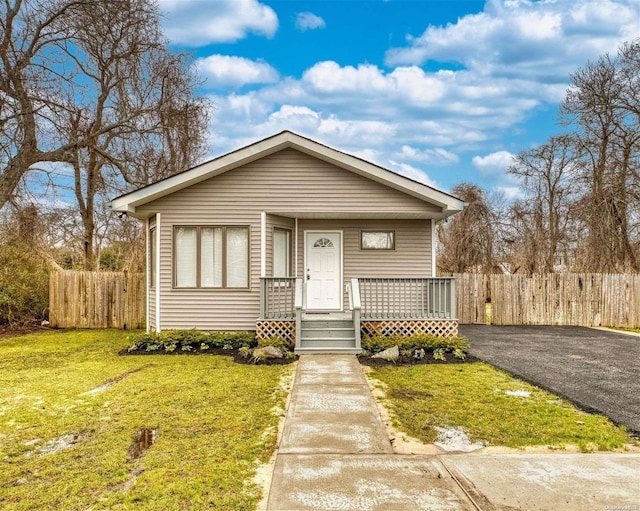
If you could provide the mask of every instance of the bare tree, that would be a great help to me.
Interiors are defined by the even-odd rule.
[[[638,84],[640,80],[640,40],[622,46],[616,59],[604,54],[596,63],[590,63],[572,75],[572,83],[560,110],[566,122],[575,126],[575,136],[583,154],[580,179],[585,191],[577,206],[586,230],[586,239],[578,251],[579,263],[582,268],[594,271],[638,271],[640,267],[638,257],[634,249],[634,238],[638,235],[637,210],[640,199],[640,126]]]
[[[0,208],[10,201],[23,176],[32,165],[41,161],[68,162],[74,144],[60,143],[50,139],[44,142],[44,132],[49,129],[49,117],[62,113],[55,102],[48,104],[48,99],[57,95],[55,84],[54,70],[44,64],[45,59],[56,61],[53,49],[56,43],[67,36],[60,22],[77,3],[64,0],[50,1],[5,0],[0,8]]]
[[[191,165],[202,155],[204,149],[208,106],[203,100],[194,98],[195,80],[185,56],[168,53],[160,27],[157,6],[150,0],[63,0],[45,3],[17,0],[11,5],[7,2],[3,19],[5,44],[2,49],[6,87],[1,90],[8,106],[2,108],[1,140],[5,155],[0,192],[0,207],[10,200],[22,177],[39,161],[63,161],[73,167],[73,189],[82,223],[84,267],[91,270],[97,268],[96,219],[100,198],[116,195],[128,188],[170,175]]]
[[[575,181],[579,156],[575,149],[574,139],[566,134],[549,138],[548,142],[532,149],[518,154],[508,172],[520,179],[525,198],[515,201],[510,210],[510,214],[513,236],[511,240],[513,246],[512,257],[512,273],[522,269],[528,274],[543,272],[553,272],[558,258],[568,262],[570,249],[574,242],[570,231],[573,226],[572,219],[572,207],[577,196]]]
[[[464,210],[439,226],[437,233],[440,248],[437,261],[439,271],[446,273],[460,273],[464,272],[485,273],[491,273],[495,268],[497,263],[495,255],[497,216],[489,200],[487,192],[476,184],[466,183],[460,183],[453,187],[451,193],[467,203]]]

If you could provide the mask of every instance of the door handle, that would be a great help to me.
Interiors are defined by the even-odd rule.
[[[306,278],[308,280],[310,280],[311,276],[310,273],[310,269],[307,269],[307,273]]]

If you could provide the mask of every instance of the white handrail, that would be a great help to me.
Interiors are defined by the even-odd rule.
[[[298,278],[297,278],[295,282],[294,306],[296,310],[301,309],[302,309],[303,297],[302,289],[303,283],[302,279]]]
[[[361,328],[360,324],[361,318],[361,305],[360,288],[358,279],[356,278],[350,280],[349,291],[350,309],[353,311],[352,316],[354,327],[356,349],[361,349]]]
[[[302,317],[303,295],[303,281],[301,278],[297,278],[295,282],[294,306],[295,308],[295,349],[299,349],[301,346],[301,335]]]
[[[351,284],[350,288],[351,292],[350,294],[350,298],[353,304],[352,309],[361,309],[361,305],[360,288],[358,278],[353,278],[355,279],[351,279]]]

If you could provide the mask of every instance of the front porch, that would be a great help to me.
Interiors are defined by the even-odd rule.
[[[362,335],[411,335],[419,333],[448,337],[457,336],[458,324],[455,314],[455,280],[451,278],[418,278],[414,277],[370,278],[353,278],[344,286],[349,310],[318,312],[305,310],[306,281],[298,277],[262,277],[260,289],[260,316],[256,323],[257,339],[280,336],[294,344],[296,353],[360,353]]]

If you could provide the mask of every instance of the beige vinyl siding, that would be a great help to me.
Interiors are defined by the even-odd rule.
[[[262,210],[267,212],[267,275],[271,275],[272,229],[276,226],[294,230],[293,216],[315,214],[322,218],[332,214],[360,216],[370,214],[426,216],[440,208],[294,150],[287,149],[179,191],[138,208],[140,212],[160,212],[160,275],[161,329],[196,328],[210,330],[252,330],[259,315],[260,239],[260,218]],[[250,225],[250,290],[173,289],[172,249],[173,225]],[[400,236],[397,224],[408,225],[406,220],[385,221],[381,220],[322,221],[299,219],[299,239],[303,234],[303,221],[322,229],[326,225],[335,226],[335,222],[346,222],[353,233],[345,242],[345,278],[355,275],[393,274],[392,269],[404,270],[402,274],[430,275],[430,220],[412,220],[414,226],[422,225],[425,238],[419,244],[415,233],[413,243],[421,246],[414,248],[403,248],[407,238]],[[359,228],[392,228],[397,230],[397,250],[383,255],[374,250],[362,255],[359,250]],[[298,247],[299,273],[303,271],[301,260],[304,251],[301,243]],[[411,254],[417,254],[418,261],[409,264],[407,260]],[[393,257],[402,254],[402,261],[393,264]],[[376,264],[373,258],[380,255],[383,265]]]
[[[299,249],[298,266],[302,277],[304,266],[305,230],[323,231],[343,231],[343,284],[353,278],[364,277],[431,277],[431,220],[370,220],[356,219],[354,220],[300,220],[298,236]],[[395,250],[360,250],[360,230],[395,230],[396,246]],[[344,307],[348,309],[348,298],[345,293]]]
[[[222,210],[241,214],[245,211],[264,211],[275,214],[281,213],[294,214],[320,213],[387,214],[391,217],[400,214],[426,215],[441,211],[438,207],[368,179],[291,149],[287,149],[179,191],[171,195],[137,208],[141,212],[158,210],[164,212],[166,207],[184,209],[195,215],[210,215]]]

